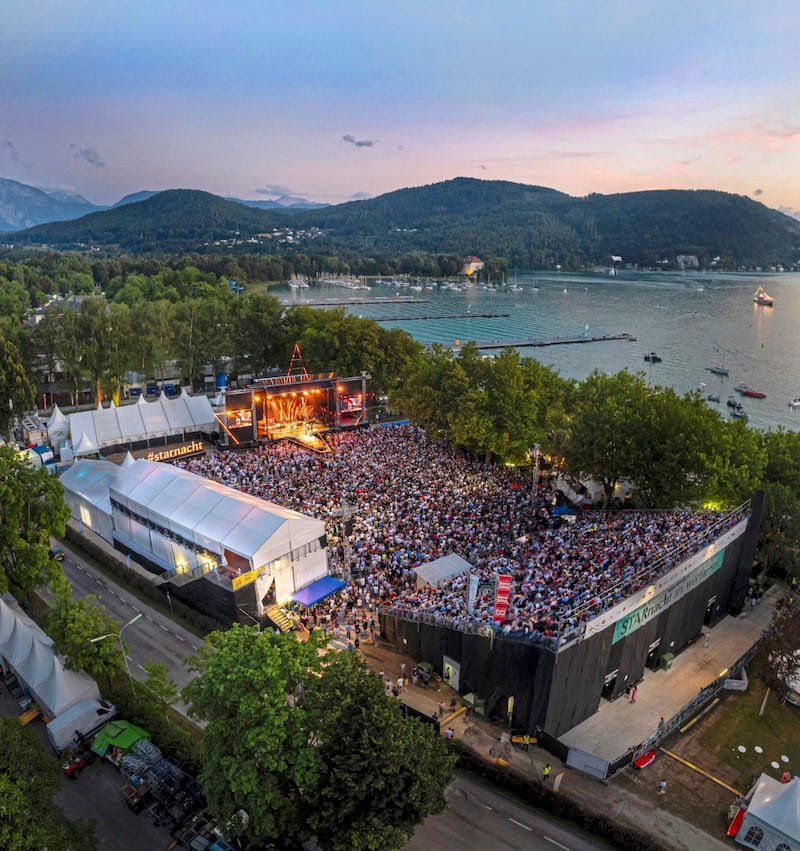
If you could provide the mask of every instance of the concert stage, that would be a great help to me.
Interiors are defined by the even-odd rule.
[[[247,389],[230,391],[226,395],[224,413],[218,415],[221,442],[232,448],[245,448],[263,442],[290,440],[315,451],[324,452],[330,451],[324,436],[328,432],[357,427],[366,423],[366,375],[341,379],[333,373],[311,374],[304,372],[297,375],[288,375],[256,380]]]

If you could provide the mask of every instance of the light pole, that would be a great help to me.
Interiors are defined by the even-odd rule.
[[[120,628],[119,632],[111,632],[88,640],[92,643],[96,643],[110,637],[118,639],[128,677],[131,682],[132,691],[135,693],[135,689],[127,657],[122,640],[122,633],[124,629],[136,622],[144,615],[140,612]]]

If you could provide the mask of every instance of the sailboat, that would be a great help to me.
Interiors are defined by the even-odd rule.
[[[725,366],[725,348],[723,344],[722,349],[722,360],[721,364],[715,365],[710,366],[712,367],[706,367],[706,370],[718,375],[727,376],[729,375],[729,370]]]

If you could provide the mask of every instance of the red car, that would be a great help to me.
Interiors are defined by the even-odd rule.
[[[93,764],[96,758],[95,754],[91,751],[80,749],[68,757],[62,767],[64,774],[71,779],[76,779],[82,769],[89,765]]]

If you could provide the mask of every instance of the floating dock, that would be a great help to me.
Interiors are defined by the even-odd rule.
[[[422,321],[446,319],[479,318],[508,318],[512,314],[508,312],[477,312],[472,311],[464,313],[459,313],[432,315],[428,316],[423,315],[413,316],[377,317],[368,317],[373,321],[377,322],[412,321]]]
[[[516,348],[529,347],[546,347],[550,346],[593,343],[608,341],[636,342],[637,337],[627,333],[609,335],[554,338],[549,339],[528,337],[524,338],[515,338],[482,342],[473,342],[478,349],[502,349],[510,347]],[[448,347],[453,351],[458,353],[464,346],[457,341]]]

